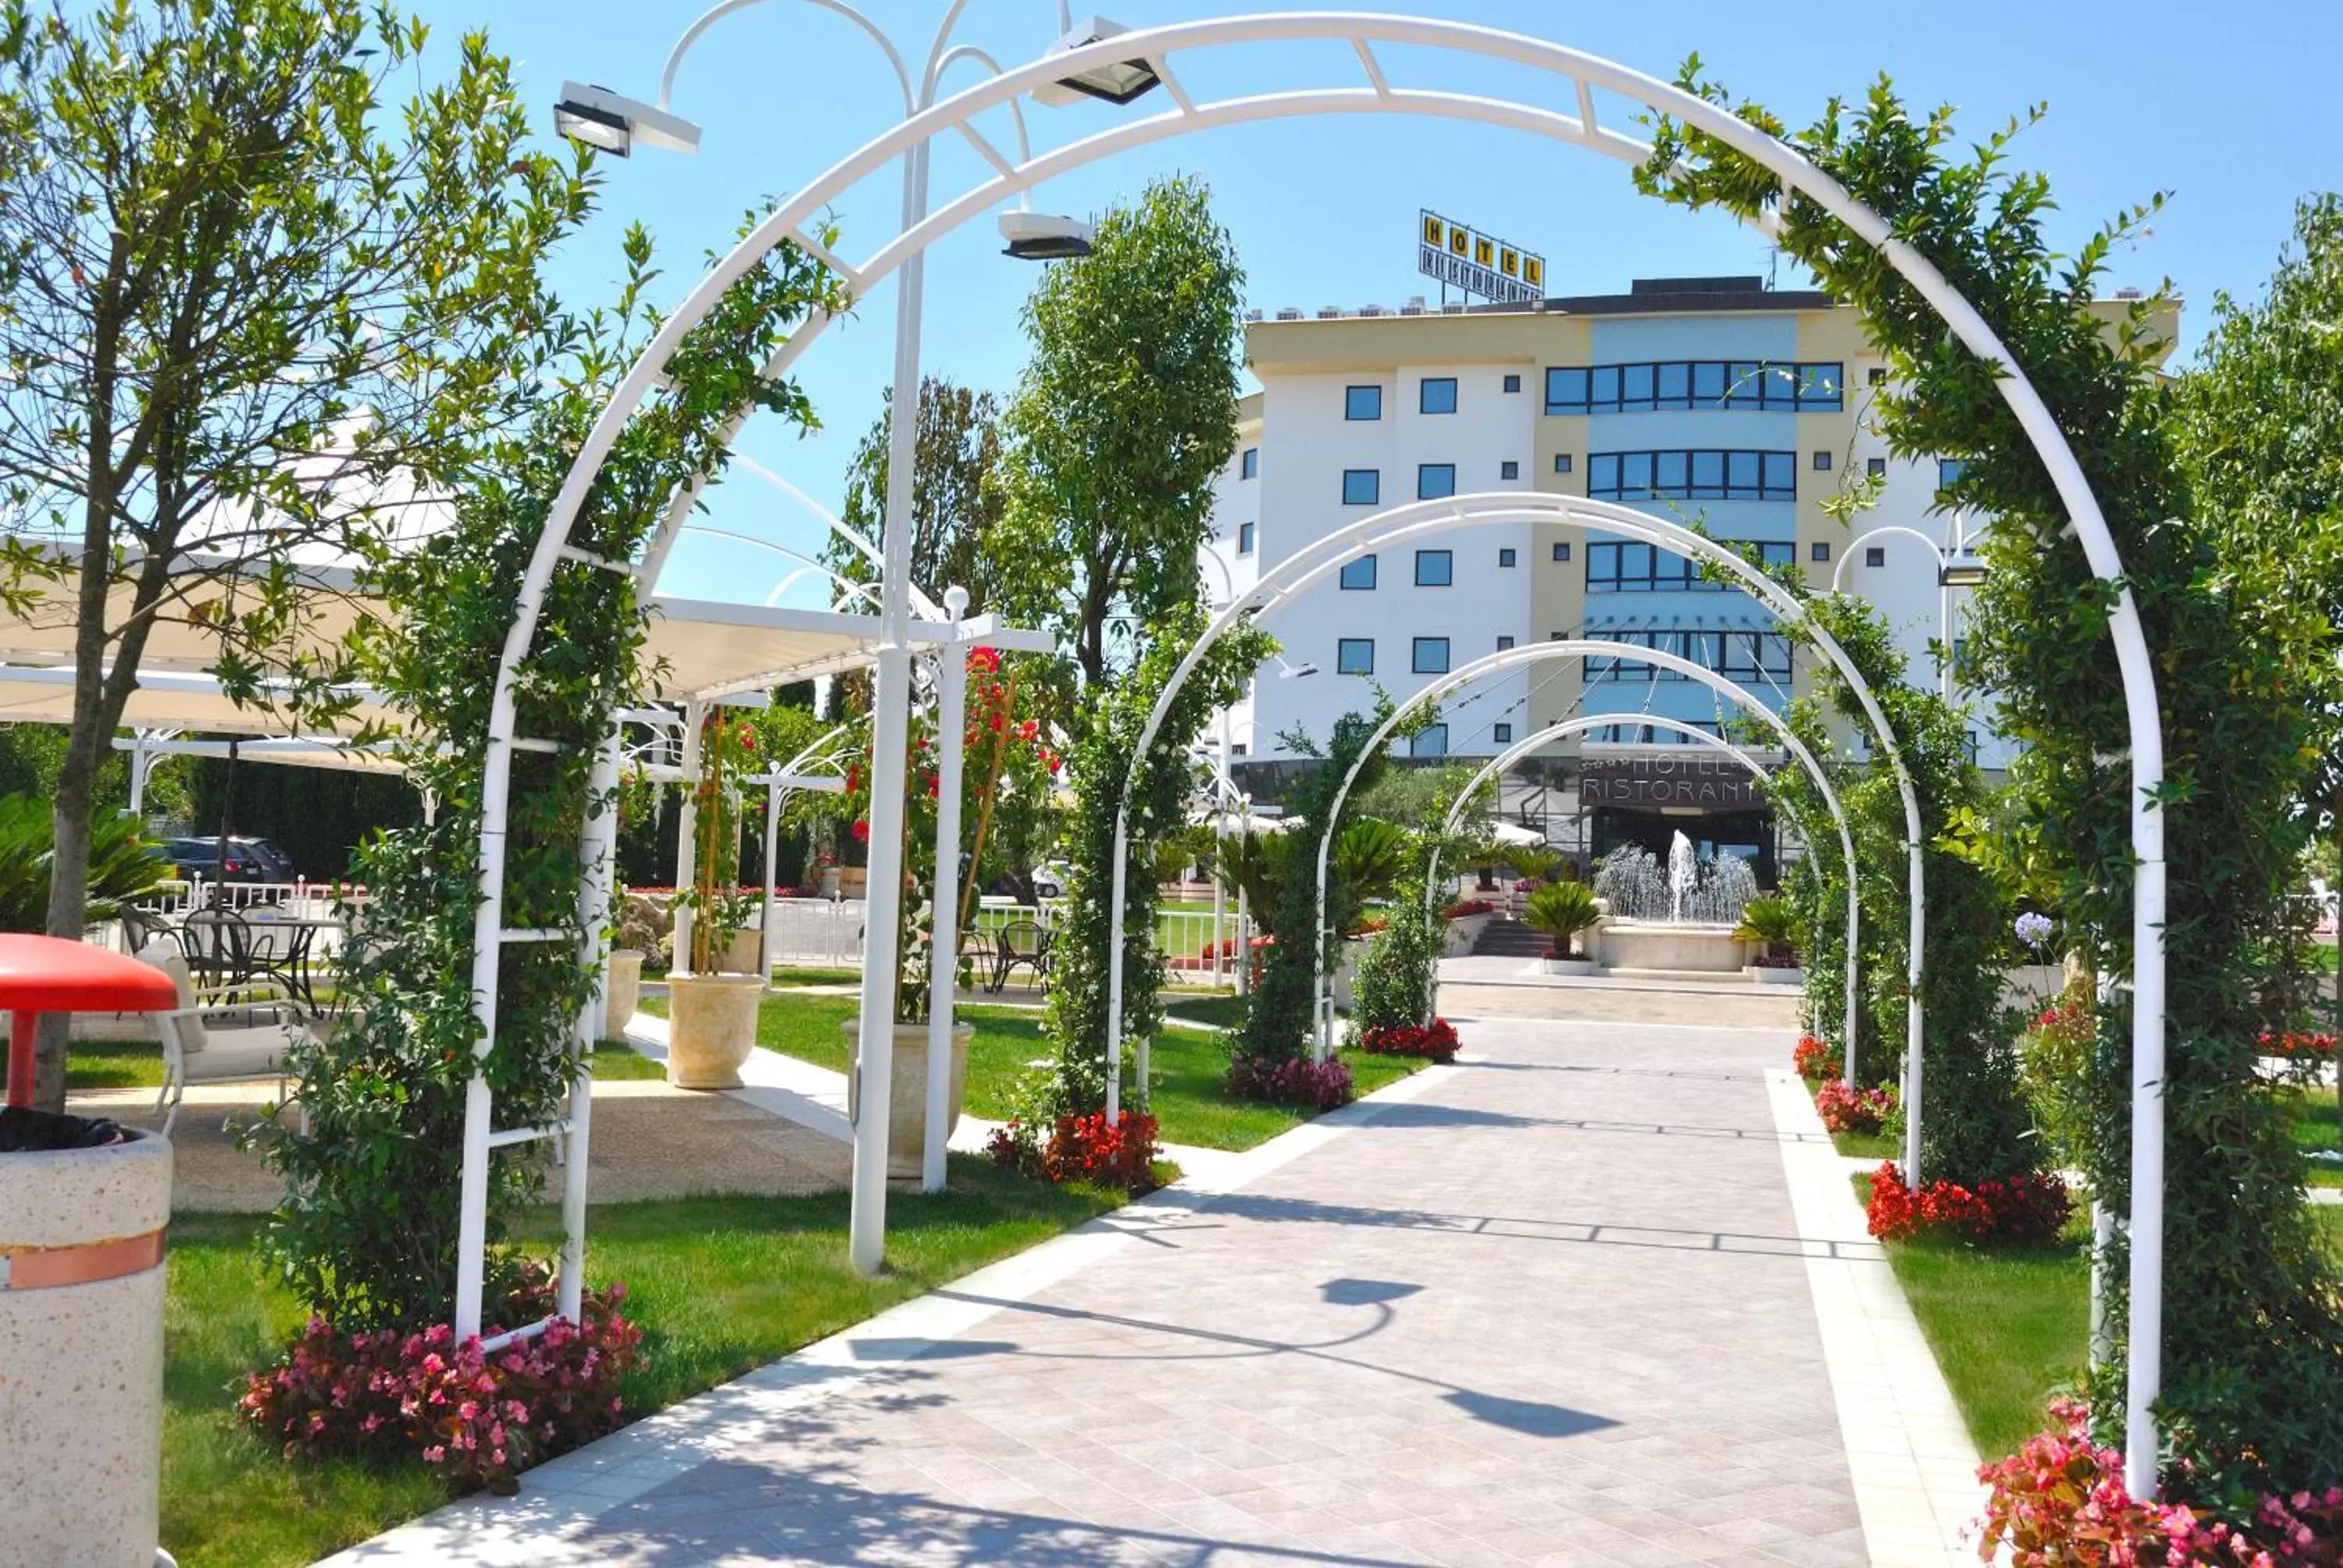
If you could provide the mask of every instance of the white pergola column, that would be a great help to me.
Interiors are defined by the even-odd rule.
[[[957,963],[967,651],[958,642],[949,642],[937,650],[939,784],[934,848],[935,862],[930,958],[924,1133],[921,1191],[941,1191],[946,1185],[951,1060]],[[945,593],[946,616],[955,627],[964,615],[970,597],[964,588],[952,585]]]
[[[782,789],[777,779],[767,782],[763,857],[763,893],[759,946],[762,976],[769,991],[774,964],[773,940],[777,910],[774,882],[777,866],[777,842]]]
[[[701,760],[702,731],[708,704],[695,699],[686,704],[680,765],[682,778],[676,880],[678,898],[674,907],[672,970],[690,972],[692,910],[680,896],[694,884],[696,873],[697,790]]]

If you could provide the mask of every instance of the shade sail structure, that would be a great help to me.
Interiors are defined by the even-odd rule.
[[[261,737],[287,735],[294,728],[284,716],[263,705],[239,705],[224,691],[218,679],[206,672],[150,668],[141,669],[138,687],[126,707],[122,724],[132,729],[195,731]],[[74,674],[70,667],[35,667],[0,663],[0,722],[70,723]],[[350,688],[357,706],[332,728],[346,733],[369,723],[395,724],[397,715],[375,693]]]
[[[880,624],[876,617],[776,606],[738,604],[654,595],[647,652],[653,665],[650,697],[664,700],[704,700],[861,668],[874,659]],[[910,630],[913,645],[931,647],[948,643],[1022,651],[1051,652],[1056,644],[1046,633],[1008,628],[991,616],[959,622],[915,621]]]

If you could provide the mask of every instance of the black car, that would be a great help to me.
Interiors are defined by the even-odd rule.
[[[189,837],[168,840],[167,855],[183,878],[210,881],[253,883],[293,882],[298,879],[290,858],[268,839],[231,835],[226,839],[225,865],[221,854],[222,841],[216,837]]]

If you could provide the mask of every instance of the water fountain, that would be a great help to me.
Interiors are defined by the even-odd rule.
[[[1674,834],[1664,870],[1650,850],[1624,844],[1605,856],[1595,869],[1592,886],[1609,911],[1598,940],[1604,961],[1614,969],[1736,973],[1743,964],[1742,946],[1731,936],[1744,906],[1757,891],[1748,862],[1729,854],[1704,861],[1682,831]]]

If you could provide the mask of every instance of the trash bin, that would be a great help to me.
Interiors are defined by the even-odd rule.
[[[112,1124],[11,1108],[0,1118],[0,1563],[147,1568],[157,1562],[160,1451],[163,1414],[164,1231],[169,1213],[173,1158],[167,1140],[133,1129],[118,1130],[119,1141],[95,1147],[54,1147],[114,1131]]]

